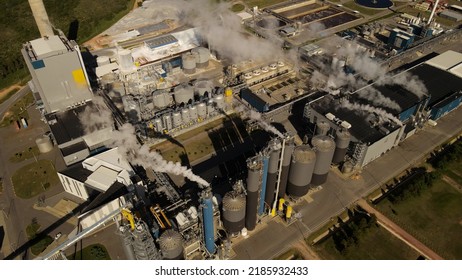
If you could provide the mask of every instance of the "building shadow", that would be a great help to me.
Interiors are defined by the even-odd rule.
[[[72,21],[69,26],[67,38],[70,40],[74,40],[76,41],[77,39],[79,27],[79,20],[76,19]]]

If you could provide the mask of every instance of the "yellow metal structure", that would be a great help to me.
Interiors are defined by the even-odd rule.
[[[233,93],[232,89],[228,87],[228,88],[225,89],[225,95],[226,97],[230,97],[234,94]]]
[[[274,217],[276,216],[276,210],[274,207],[271,212],[271,216]]]
[[[171,228],[172,226],[169,220],[161,209],[159,205],[158,204],[150,207],[150,210],[156,220],[161,228],[162,229]]]
[[[292,215],[292,210],[293,212],[292,206],[288,205],[290,206],[287,206],[286,215],[286,219],[290,219]]]
[[[284,207],[285,200],[283,199],[285,198],[280,198],[279,201],[278,211],[283,211]]]
[[[121,211],[122,216],[126,218],[129,221],[131,230],[134,230],[135,228],[135,222],[134,217],[132,213],[129,209],[125,208],[124,207]]]

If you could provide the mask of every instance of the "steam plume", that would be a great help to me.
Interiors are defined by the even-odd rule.
[[[260,126],[262,128],[267,131],[272,133],[282,138],[284,135],[275,127],[265,121],[261,118],[261,114],[253,110],[248,110],[250,109],[243,106],[238,106],[234,109],[237,111],[244,114],[244,116],[256,121]]]

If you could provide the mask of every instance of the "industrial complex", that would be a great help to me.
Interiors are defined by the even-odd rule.
[[[462,53],[451,50],[424,56],[422,51],[440,40],[461,42],[461,28],[448,28],[433,20],[438,6],[436,2],[429,18],[400,14],[391,19],[367,22],[360,12],[324,1],[296,1],[283,2],[266,8],[250,7],[239,13],[217,7],[202,10],[187,1],[145,1],[100,38],[101,48],[86,47],[85,51],[50,24],[42,1],[29,1],[42,37],[23,44],[22,54],[32,78],[31,85],[36,105],[51,134],[36,140],[41,153],[57,148],[67,167],[56,171],[64,191],[82,202],[77,229],[40,255],[38,259],[63,259],[67,248],[106,225],[116,223],[117,229],[114,238],[119,240],[127,259],[147,260],[206,259],[224,259],[241,258],[232,248],[275,219],[288,226],[301,219],[300,203],[312,193],[328,187],[329,175],[349,178],[419,131],[438,124],[439,120],[458,108],[462,101]],[[199,149],[209,151],[205,156],[191,160],[186,152],[189,138],[199,141],[203,138],[217,139],[210,148],[204,144]],[[185,152],[172,161],[164,155],[173,147],[181,147]],[[422,59],[411,63],[403,58],[418,47]],[[461,11],[449,7],[443,16],[457,18]],[[229,127],[237,130],[233,134],[223,131]],[[150,20],[140,21],[148,13]],[[155,13],[162,6],[164,13]]]

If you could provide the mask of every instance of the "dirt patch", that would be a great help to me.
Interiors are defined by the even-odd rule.
[[[9,87],[5,88],[4,88],[0,90],[0,99],[7,95],[9,92],[15,89],[19,89],[18,90],[22,87],[19,86],[19,84],[15,84]]]

